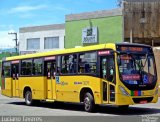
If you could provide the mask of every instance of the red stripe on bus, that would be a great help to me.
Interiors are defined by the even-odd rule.
[[[138,96],[138,91],[134,91],[134,96]]]

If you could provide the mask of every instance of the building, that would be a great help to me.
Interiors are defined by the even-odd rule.
[[[65,48],[73,48],[77,46],[83,46],[96,44],[114,42],[122,42],[123,38],[122,17],[122,9],[120,8],[116,9],[110,10],[104,10],[91,12],[87,12],[78,14],[74,14],[66,15],[65,26]]]
[[[66,15],[65,26],[66,24],[65,30],[66,32],[65,37],[66,35],[65,42],[65,48],[69,48],[77,46],[83,46],[96,44],[100,43],[117,42],[125,42],[138,43],[150,45],[155,47],[160,46],[160,15],[159,17],[160,11],[160,1],[158,0],[124,0],[124,1],[121,8],[110,10],[105,10],[92,12],[88,12],[77,14],[72,14]]]
[[[123,21],[124,29],[123,27],[124,33],[124,41],[136,43],[140,43],[150,45],[155,47],[160,46],[160,15],[159,17],[160,11],[160,1],[158,0],[123,0],[126,2],[123,2]]]
[[[38,52],[48,51],[51,50],[64,49],[64,45],[65,31],[65,25],[63,24],[55,24],[51,25],[38,26],[28,27],[24,27],[19,29],[19,52],[20,54],[24,54]]]

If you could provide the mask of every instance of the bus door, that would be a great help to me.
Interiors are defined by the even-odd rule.
[[[103,95],[102,95],[103,97],[103,103],[115,103],[115,76],[116,78],[115,71],[114,56],[112,56],[108,55],[110,56],[101,56],[100,59],[100,71],[102,80],[103,92],[102,91]]]
[[[12,89],[13,97],[19,97],[19,61],[13,61],[11,65],[12,70],[11,68],[12,82]]]
[[[56,99],[56,86],[55,77],[55,73],[56,69],[55,71],[56,67],[55,69],[56,65],[56,61],[55,60],[51,60],[49,61],[45,61],[45,69],[44,73],[45,71],[45,76],[47,76],[47,90],[46,88],[47,92],[46,91],[47,94],[47,99]]]

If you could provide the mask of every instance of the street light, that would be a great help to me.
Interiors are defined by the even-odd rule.
[[[16,47],[15,50],[16,48],[16,53],[18,53],[18,48],[17,50],[18,44],[17,33],[15,32],[11,33],[13,32],[7,34],[10,34],[15,35],[15,39],[13,39],[15,42]]]

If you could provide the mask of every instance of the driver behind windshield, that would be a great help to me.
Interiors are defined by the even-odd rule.
[[[134,68],[133,61],[129,60],[127,60],[126,67],[124,71],[124,74],[135,74],[136,72]]]

